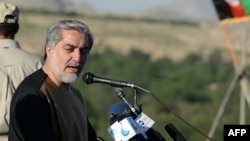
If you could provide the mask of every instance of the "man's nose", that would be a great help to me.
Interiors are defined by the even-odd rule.
[[[73,60],[77,62],[80,62],[81,58],[82,58],[81,53],[79,50],[75,50],[73,54]]]

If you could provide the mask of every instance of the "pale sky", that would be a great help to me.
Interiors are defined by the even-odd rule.
[[[98,10],[106,12],[116,12],[120,13],[132,11],[138,10],[146,8],[153,6],[157,6],[165,4],[170,1],[173,1],[171,0],[74,0],[72,1],[81,2],[85,2],[90,4]]]

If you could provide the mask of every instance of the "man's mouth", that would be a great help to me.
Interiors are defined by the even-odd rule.
[[[68,67],[71,71],[72,72],[76,73],[82,70],[83,69],[79,66],[68,66]]]

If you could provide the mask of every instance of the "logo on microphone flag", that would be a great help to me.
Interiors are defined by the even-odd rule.
[[[140,134],[143,132],[140,129],[139,125],[136,123],[132,117],[127,117],[125,118],[119,122],[117,121],[112,124],[108,129],[108,131],[112,138],[116,141],[127,141],[133,137],[138,134]]]
[[[140,115],[139,114],[135,120],[139,125],[140,126],[141,126],[145,133],[146,132],[147,132],[149,128],[151,128],[154,124],[155,123],[152,119],[142,112]]]

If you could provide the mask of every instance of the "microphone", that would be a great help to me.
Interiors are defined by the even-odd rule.
[[[152,128],[151,128],[155,122],[146,115],[143,112],[139,111],[140,112],[138,116],[135,115],[131,110],[129,106],[124,102],[120,102],[122,103],[118,103],[111,106],[109,111],[110,117],[110,125],[112,125],[108,129],[109,134],[114,138],[112,139],[119,141],[124,140],[125,137],[122,138],[122,133],[126,133],[121,129],[126,129],[131,133],[128,139],[130,140],[128,141],[166,141],[163,136]],[[134,129],[129,128],[130,130],[122,124],[120,124],[124,119],[130,122],[126,125],[129,126],[132,124],[132,125],[136,123],[140,128],[140,130],[136,132],[136,130]],[[145,137],[145,133],[147,137],[146,139]],[[129,120],[127,119],[125,118],[129,118]]]
[[[142,129],[145,133],[146,132],[152,127],[155,122],[145,114],[144,113],[140,111],[141,112],[137,115],[136,115],[132,112],[130,107],[124,102],[120,102],[122,103],[118,103],[111,106],[110,109],[109,114],[111,115],[110,120],[110,124],[111,124],[117,120],[119,120],[121,118],[127,117],[131,116]]]
[[[168,132],[172,139],[174,139],[174,141],[186,141],[186,140],[182,134],[176,129],[174,125],[170,123],[171,124],[169,124],[165,126],[165,130]]]
[[[145,129],[133,118],[136,118],[136,115],[132,112],[130,107],[129,106],[129,105],[124,102],[123,102],[112,105],[110,108],[109,113],[111,115],[110,119],[110,123],[111,125],[108,129],[109,134],[111,135],[114,140],[121,141],[146,141],[148,138],[145,132]]]
[[[109,78],[104,78],[96,76],[90,72],[85,72],[87,73],[84,73],[82,77],[83,81],[87,84],[98,83],[108,84],[112,86],[127,87],[133,87],[131,88],[137,87],[133,84],[128,82],[116,80],[108,79]]]

